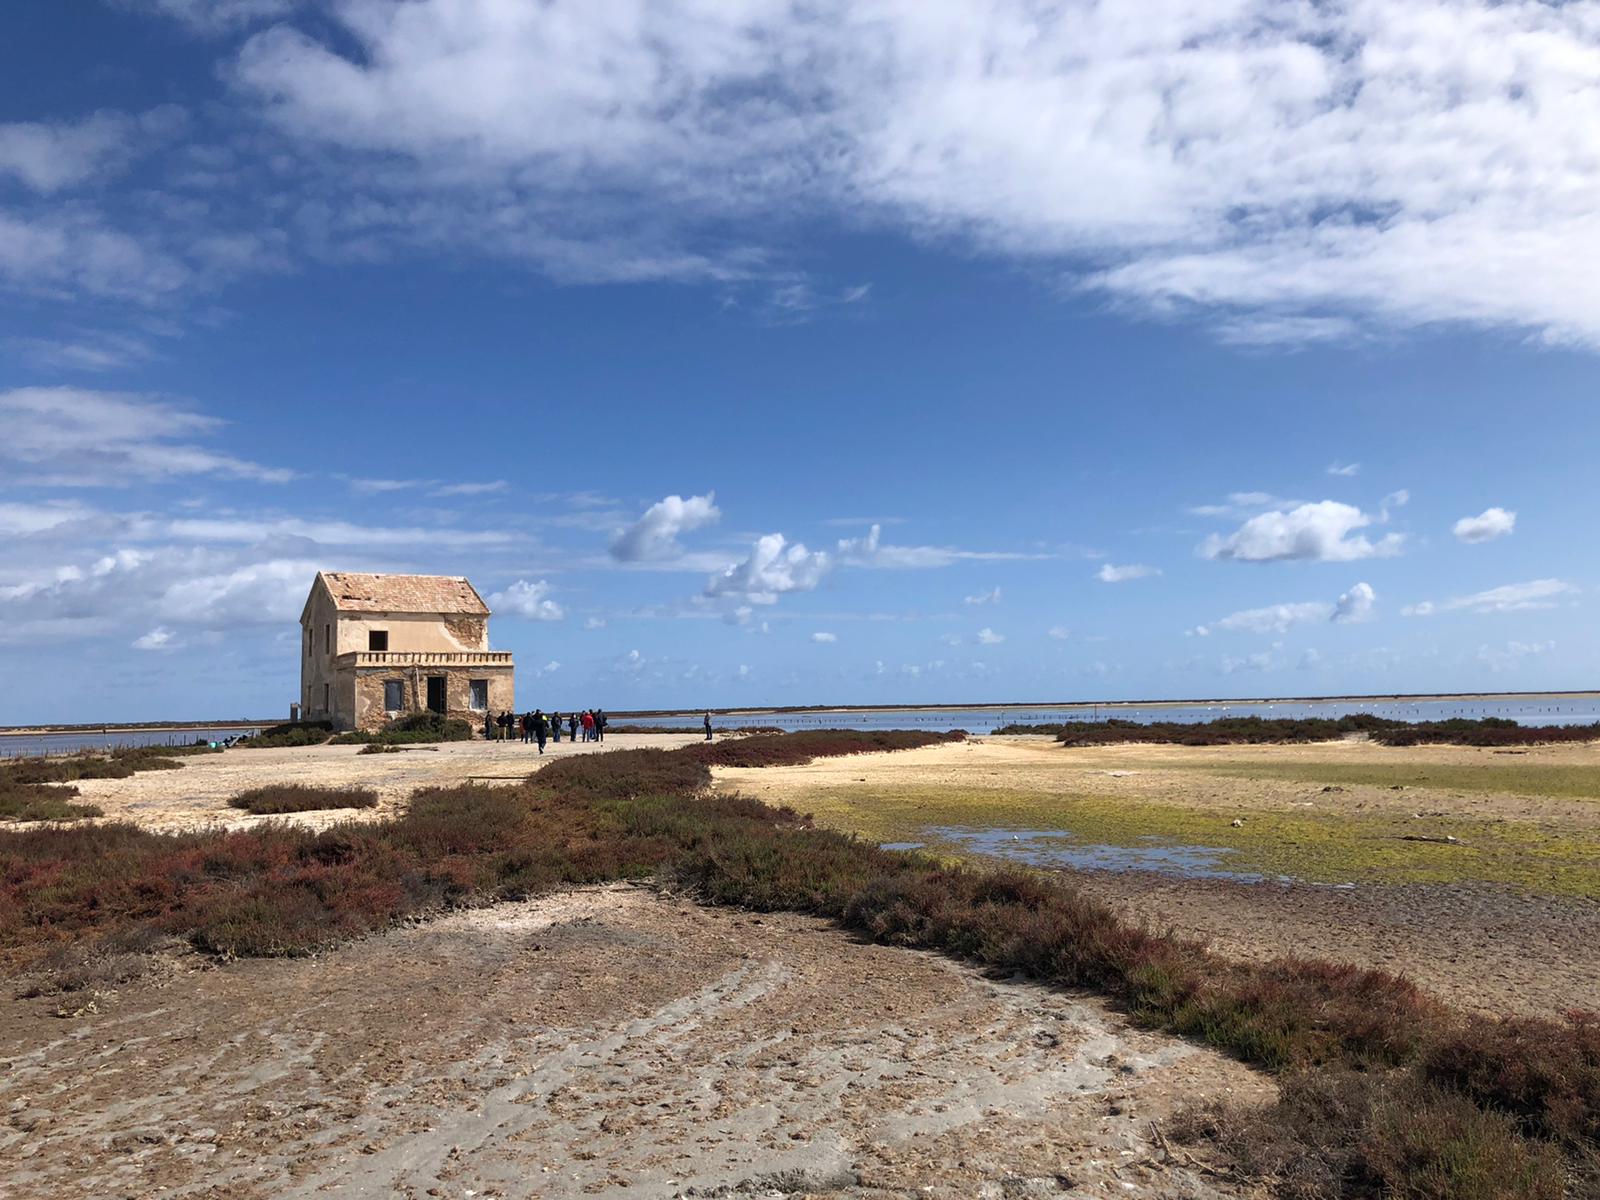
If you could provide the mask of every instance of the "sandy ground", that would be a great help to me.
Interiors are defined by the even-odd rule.
[[[0,1196],[390,1197],[791,1196],[982,1198],[1250,1195],[1181,1151],[1167,1152],[1153,1131],[1179,1106],[1208,1098],[1270,1101],[1271,1083],[1219,1054],[1134,1029],[1095,998],[989,977],[934,955],[864,944],[812,919],[702,908],[624,884],[483,909],[371,938],[315,960],[242,962],[129,986],[69,1020],[51,1014],[60,1000],[11,1001],[0,1017]]]
[[[243,828],[265,820],[229,807],[228,800],[250,788],[276,783],[330,786],[363,785],[379,793],[379,806],[368,810],[336,810],[296,814],[290,819],[315,828],[341,820],[391,818],[414,789],[474,782],[516,782],[554,758],[640,747],[676,748],[699,740],[698,735],[612,734],[603,743],[548,743],[543,756],[534,745],[472,741],[411,748],[398,753],[363,755],[359,746],[330,746],[256,750],[232,749],[219,754],[184,758],[181,770],[140,772],[126,779],[80,781],[81,800],[101,806],[105,820],[131,820],[146,828],[168,832],[220,826]]]
[[[1340,888],[1195,879],[1134,871],[1076,873],[1081,885],[1135,919],[1201,939],[1229,957],[1258,960],[1296,953],[1401,973],[1459,1007],[1482,1012],[1548,1015],[1574,1007],[1600,1011],[1600,904],[1585,899],[1531,895],[1501,886],[1468,883]],[[1134,746],[1067,750],[1041,738],[994,739],[900,753],[819,760],[804,767],[716,772],[719,786],[802,808],[830,789],[881,795],[927,786],[964,789],[979,797],[985,790],[1088,794],[1202,809],[1229,817],[1315,804],[1353,814],[1425,812],[1535,822],[1553,827],[1590,829],[1600,822],[1600,801],[1484,791],[1349,785],[1329,794],[1306,781],[1232,778],[1202,768],[1287,762],[1394,763],[1396,751],[1367,743],[1213,748]],[[1400,750],[1406,764],[1505,764],[1490,751],[1447,747]],[[1600,746],[1545,747],[1509,761],[1600,769]]]

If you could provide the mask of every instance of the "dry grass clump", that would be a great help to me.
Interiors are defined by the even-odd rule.
[[[63,946],[116,936],[179,935],[200,951],[224,956],[295,954],[389,925],[403,916],[592,882],[661,874],[712,902],[820,915],[881,942],[943,952],[1059,985],[1092,987],[1118,1001],[1143,1024],[1198,1039],[1284,1076],[1283,1102],[1251,1117],[1213,1112],[1193,1130],[1246,1169],[1302,1197],[1391,1197],[1397,1200],[1556,1200],[1564,1174],[1595,1152],[1600,1052],[1594,1020],[1497,1022],[1462,1018],[1391,975],[1316,962],[1227,963],[1197,944],[1133,925],[1059,879],[1017,871],[950,867],[918,854],[891,852],[749,799],[712,793],[703,755],[649,749],[562,759],[513,788],[459,787],[418,791],[392,823],[342,823],[318,833],[273,822],[245,831],[162,836],[124,825],[47,829],[0,836],[0,959],[25,964]]]
[[[912,749],[966,739],[966,732],[817,730],[786,733],[763,734],[717,743],[688,746],[685,751],[709,765],[731,767],[759,767],[801,765],[820,757]]]
[[[1555,1200],[1564,1196],[1563,1165],[1553,1146],[1520,1138],[1514,1122],[1459,1095],[1427,1087],[1405,1072],[1371,1073],[1334,1069],[1293,1074],[1282,1081],[1278,1103],[1264,1108],[1211,1104],[1179,1114],[1170,1131],[1179,1142],[1210,1144],[1236,1172],[1253,1179],[1271,1181],[1273,1194],[1285,1200],[1333,1200],[1344,1197],[1408,1200]]]
[[[232,798],[228,805],[258,815],[274,815],[328,809],[364,809],[376,806],[379,797],[374,789],[355,786],[342,788],[292,784],[278,784],[251,789]]]

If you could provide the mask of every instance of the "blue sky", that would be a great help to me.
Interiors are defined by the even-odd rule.
[[[1157,21],[1084,4],[963,3],[526,5],[503,0],[19,0],[0,22],[0,656],[7,678],[0,723],[273,715],[297,693],[296,616],[316,568],[467,574],[495,606],[494,643],[519,655],[519,699],[549,707],[1049,700],[1589,687],[1600,664],[1590,630],[1600,257],[1592,129],[1600,127],[1600,5],[1407,1],[1333,6],[1168,0]]]

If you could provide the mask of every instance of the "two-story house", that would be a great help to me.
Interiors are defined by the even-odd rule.
[[[485,712],[514,711],[514,667],[511,653],[489,650],[488,607],[465,577],[319,572],[302,611],[302,658],[301,712],[306,720],[331,720],[337,728],[376,729],[397,716],[427,709],[482,725]]]

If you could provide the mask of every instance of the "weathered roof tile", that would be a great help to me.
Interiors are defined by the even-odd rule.
[[[374,612],[489,615],[489,610],[466,577],[342,572],[321,572],[319,578],[325,583],[339,612]]]

